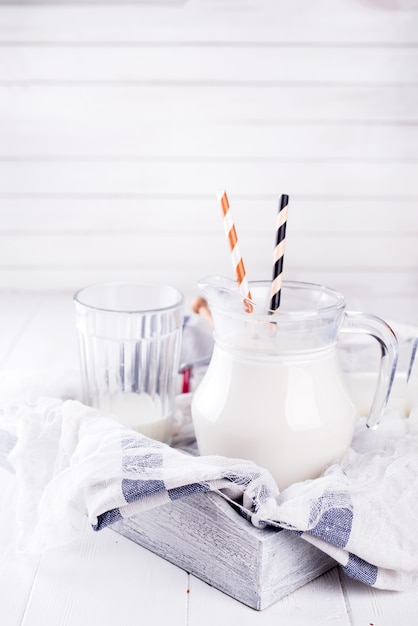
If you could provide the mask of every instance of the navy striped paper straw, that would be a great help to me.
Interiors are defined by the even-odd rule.
[[[281,195],[276,224],[276,243],[274,251],[274,259],[273,272],[270,297],[270,311],[275,312],[279,309],[280,305],[282,284],[283,280],[283,266],[285,246],[286,227],[287,223],[289,195]]]

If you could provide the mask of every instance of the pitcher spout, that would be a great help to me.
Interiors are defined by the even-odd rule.
[[[219,276],[207,276],[198,281],[198,286],[205,298],[207,299],[210,309],[226,309],[231,312],[235,310],[238,312],[244,312],[246,304],[251,305],[251,309],[255,306],[255,302],[245,297],[240,293],[238,283],[231,279]]]

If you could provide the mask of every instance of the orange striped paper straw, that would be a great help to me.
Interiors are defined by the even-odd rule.
[[[283,265],[285,246],[285,240],[288,211],[288,207],[289,197],[286,195],[281,195],[277,217],[276,226],[276,243],[274,251],[274,260],[270,299],[270,311],[275,312],[279,309],[281,297],[281,291],[283,279]]]
[[[245,299],[244,307],[247,312],[251,312],[253,308],[251,304],[248,300],[252,298],[249,287],[244,264],[239,248],[237,236],[226,191],[222,191],[218,196],[220,202],[223,215],[223,219],[224,227],[231,253],[231,258],[239,288],[239,290]]]

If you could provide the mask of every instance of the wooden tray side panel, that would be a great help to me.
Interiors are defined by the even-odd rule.
[[[263,609],[307,583],[313,580],[335,566],[336,562],[330,557],[291,532],[283,530],[279,533],[280,539],[277,534],[269,537],[261,543],[261,565],[259,573],[259,609]]]
[[[260,530],[248,523],[220,497],[213,494],[197,494],[140,514],[112,525],[115,531],[148,549],[250,607],[260,611],[332,567],[334,562],[298,537],[286,531],[268,529]]]

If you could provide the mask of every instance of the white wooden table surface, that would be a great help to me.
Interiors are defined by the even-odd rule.
[[[418,614],[418,590],[404,593],[374,590],[350,580],[335,568],[262,612],[258,612],[243,605],[109,529],[96,533],[87,528],[73,544],[35,556],[16,554],[13,548],[13,503],[15,496],[15,481],[13,475],[0,468],[0,625],[5,626],[67,626],[131,624],[160,624],[201,626],[238,623],[242,626],[259,624],[308,625],[402,626],[410,623]],[[78,356],[71,294],[43,295],[39,294],[0,293],[0,368],[51,368],[65,371],[78,367]]]

